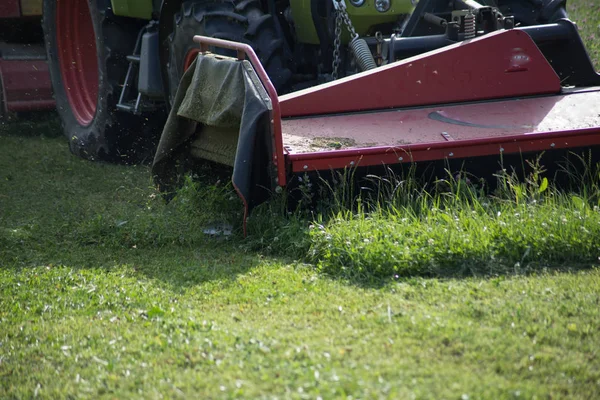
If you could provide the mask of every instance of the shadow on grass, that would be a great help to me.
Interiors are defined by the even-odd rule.
[[[141,275],[164,282],[175,290],[210,282],[226,284],[265,263],[264,254],[276,265],[299,261],[310,263],[325,276],[363,287],[382,287],[391,282],[421,278],[454,279],[535,273],[541,271],[573,271],[590,268],[600,255],[600,215],[591,203],[599,198],[592,196],[559,195],[538,176],[524,185],[505,176],[505,192],[493,206],[484,205],[492,201],[461,181],[444,180],[441,194],[431,195],[415,181],[404,179],[387,181],[383,191],[389,198],[376,198],[373,204],[387,204],[386,209],[369,214],[357,209],[357,198],[346,190],[337,191],[339,198],[316,209],[328,211],[330,219],[319,219],[319,213],[288,214],[287,207],[275,201],[252,214],[250,237],[244,240],[238,232],[227,239],[211,238],[203,234],[203,228],[217,221],[227,221],[238,226],[241,218],[239,201],[229,186],[189,180],[170,204],[166,205],[150,184],[149,169],[107,165],[77,159],[68,152],[67,146],[46,145],[60,141],[59,137],[42,141],[33,132],[15,132],[3,142],[0,159],[3,175],[17,178],[0,180],[0,256],[3,268],[23,268],[42,265],[63,265],[74,268],[107,269],[128,265]],[[27,160],[36,154],[27,169],[10,161],[18,154],[17,159]],[[300,201],[311,200],[309,191],[299,186]],[[544,198],[553,199],[547,208],[536,206]],[[587,185],[587,189],[597,192],[597,187]],[[450,201],[442,208],[440,200]]]
[[[40,266],[64,266],[75,269],[89,269],[110,271],[125,266],[130,267],[140,276],[166,284],[173,291],[185,290],[191,287],[211,283],[226,287],[236,281],[238,277],[268,264],[275,268],[300,261],[312,264],[315,271],[325,278],[339,281],[345,284],[362,288],[380,289],[398,282],[414,284],[430,279],[452,280],[470,278],[496,279],[500,277],[533,275],[541,273],[574,273],[595,268],[598,264],[581,262],[539,263],[534,260],[510,265],[506,263],[487,264],[479,263],[476,257],[471,258],[467,255],[459,262],[437,263],[433,269],[426,260],[399,274],[393,271],[373,270],[375,258],[366,257],[363,261],[362,270],[344,267],[343,261],[335,262],[329,257],[310,257],[311,244],[306,234],[304,248],[298,243],[288,243],[290,251],[286,252],[280,248],[269,249],[263,243],[275,241],[273,237],[251,237],[244,239],[238,235],[227,239],[208,237],[196,240],[191,245],[167,244],[156,247],[145,245],[136,246],[92,244],[83,245],[76,242],[69,242],[42,230],[11,243],[0,237],[0,258],[3,262],[1,267],[17,269]],[[272,230],[280,235],[280,240],[285,244],[284,227]],[[61,239],[62,243],[52,242]],[[293,235],[298,238],[297,232]]]
[[[445,281],[456,281],[468,279],[489,280],[507,279],[513,277],[526,277],[550,274],[577,274],[583,271],[587,271],[600,268],[598,264],[587,263],[583,264],[556,265],[544,266],[530,265],[523,268],[506,268],[493,273],[488,271],[469,268],[465,268],[455,269],[451,268],[447,271],[436,274],[428,274],[416,273],[412,275],[402,276],[387,278],[381,278],[370,276],[345,278],[328,275],[333,279],[340,279],[349,284],[366,289],[380,289],[395,283],[405,283],[413,285],[418,285],[428,280]]]
[[[54,110],[45,112],[34,112],[20,113],[9,118],[5,119],[0,119],[0,135],[8,136],[31,137],[37,137],[42,136],[50,138],[57,138],[63,136],[60,119]]]
[[[209,281],[227,282],[256,267],[261,262],[258,254],[239,251],[234,239],[226,240],[205,236],[201,227],[208,219],[197,218],[198,210],[189,214],[184,202],[167,206],[152,186],[148,166],[120,166],[82,160],[71,154],[60,130],[60,124],[53,113],[24,115],[18,120],[0,123],[0,269],[19,269],[34,266],[61,265],[78,269],[113,269],[123,265],[131,266],[140,275],[165,282],[174,289],[187,287]],[[232,203],[227,198],[225,204]],[[221,215],[211,215],[218,219]]]
[[[166,246],[162,248],[113,248],[89,246],[38,246],[25,242],[22,246],[0,250],[0,259],[4,260],[1,267],[17,269],[41,266],[63,266],[75,269],[92,269],[107,272],[124,266],[132,268],[135,273],[152,280],[156,280],[168,285],[169,289],[176,291],[209,282],[214,282],[225,285],[236,280],[238,275],[247,273],[257,267],[264,260],[256,254],[247,254],[235,250],[235,245],[217,240],[207,240],[204,244],[189,248],[177,246]],[[4,247],[1,241],[0,247]]]

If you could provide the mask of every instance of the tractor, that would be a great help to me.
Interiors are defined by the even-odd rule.
[[[193,41],[195,34],[248,44],[253,48],[279,94],[285,94],[378,67],[501,29],[551,24],[567,17],[564,0],[343,0],[162,0],[44,0],[43,5],[43,26],[50,73],[57,109],[74,152],[87,158],[114,161],[135,161],[151,155],[184,71],[197,52],[198,45]],[[539,39],[547,45],[548,39],[541,33]],[[563,84],[577,78],[564,76]],[[556,63],[571,62],[563,56]]]
[[[72,152],[87,159],[126,163],[152,161],[156,182],[166,188],[182,159],[199,158],[233,167],[233,182],[248,210],[265,196],[256,194],[258,186],[272,192],[286,188],[297,175],[360,167],[377,168],[413,163],[460,162],[474,165],[477,172],[498,166],[488,157],[518,158],[525,154],[546,152],[558,155],[576,149],[590,149],[600,144],[600,75],[595,71],[575,24],[567,17],[566,0],[89,0],[43,0],[42,21],[48,66],[57,110]]]

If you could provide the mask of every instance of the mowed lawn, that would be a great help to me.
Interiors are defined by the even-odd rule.
[[[182,200],[166,207],[153,188],[147,166],[119,166],[88,162],[72,156],[54,120],[0,124],[0,398],[344,398],[521,399],[600,399],[600,269],[593,265],[568,265],[527,274],[519,273],[438,279],[390,276],[387,281],[347,280],[292,257],[302,245],[289,242],[290,253],[277,256],[258,251],[240,237],[210,237],[201,232],[205,223],[214,216],[191,211]],[[570,1],[569,7],[598,66],[600,57],[600,4],[591,0]],[[214,193],[209,213],[237,209],[234,204],[220,204],[220,193]]]

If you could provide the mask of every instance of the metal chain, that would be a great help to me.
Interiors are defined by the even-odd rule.
[[[338,72],[340,61],[340,55],[342,23],[346,26],[351,36],[351,41],[359,37],[353,25],[347,12],[345,0],[332,0],[334,8],[336,11],[336,21],[335,32],[332,76],[335,81],[338,77]]]
[[[343,19],[340,12],[336,10],[336,17],[335,36],[334,45],[332,73],[333,80],[337,80],[338,76],[338,71],[339,65],[341,61],[340,58],[341,36],[342,27],[341,27]],[[335,5],[336,0],[333,0]]]
[[[351,36],[351,40],[353,40],[359,37],[359,36],[352,24],[352,23],[346,9],[345,4],[342,0],[341,1],[341,3],[345,5],[341,8],[342,17],[347,28]]]

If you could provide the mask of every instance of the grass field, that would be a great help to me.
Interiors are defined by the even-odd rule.
[[[567,8],[571,19],[577,23],[580,29],[580,33],[588,49],[590,56],[596,65],[596,69],[600,71],[600,3],[594,0],[569,0]]]
[[[324,221],[285,220],[269,214],[251,222],[251,238],[205,236],[203,227],[239,211],[238,202],[224,186],[198,188],[191,184],[167,207],[155,192],[146,166],[127,167],[88,162],[71,156],[54,120],[0,124],[0,398],[299,398],[590,399],[600,397],[600,245],[599,176],[586,176],[586,191],[559,193],[540,178],[521,186],[512,181],[500,201],[481,197],[469,187],[453,186],[467,191],[433,198],[417,190],[411,200],[368,215],[339,213]],[[568,2],[596,63],[600,60],[600,5],[590,0]]]

